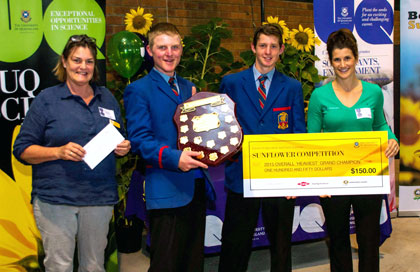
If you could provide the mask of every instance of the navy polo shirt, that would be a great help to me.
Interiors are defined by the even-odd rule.
[[[123,124],[118,103],[108,89],[94,85],[91,86],[94,91],[94,96],[88,106],[80,96],[72,95],[65,82],[44,90],[34,99],[22,125],[21,130],[14,144],[13,152],[17,159],[26,164],[26,162],[21,160],[20,156],[25,149],[32,145],[38,145],[46,147],[58,147],[73,142],[83,146],[102,130],[109,123],[111,119],[120,124],[120,131],[124,136]],[[33,180],[32,201],[36,197],[45,202],[53,204],[62,204],[79,206],[98,205],[112,205],[118,201],[117,185],[115,175],[116,170],[114,153],[112,152],[98,165],[92,170],[84,161],[76,162],[64,160],[55,160],[33,165]]]

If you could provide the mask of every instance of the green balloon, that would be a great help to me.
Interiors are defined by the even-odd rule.
[[[108,43],[107,54],[109,61],[114,69],[122,76],[126,78],[130,78],[137,72],[141,65],[143,61],[142,50],[144,51],[143,44],[142,40],[135,34],[131,32],[127,31],[122,31],[117,33],[112,36]]]

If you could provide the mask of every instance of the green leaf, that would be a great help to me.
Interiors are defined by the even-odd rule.
[[[195,83],[196,87],[200,89],[200,90],[206,88],[207,84],[207,83],[204,79],[200,79],[202,80],[199,80]]]
[[[191,28],[191,33],[194,35],[200,36],[205,35],[209,32],[208,30],[208,26],[206,25],[196,25]]]
[[[288,64],[289,71],[293,74],[295,74],[297,72],[299,64],[297,60],[295,59],[291,59],[289,63],[285,63]]]
[[[302,71],[301,76],[302,78],[307,80],[311,82],[313,82],[311,74],[306,71]]]
[[[317,72],[316,74],[312,74],[313,83],[317,83],[321,81],[322,79],[318,74]]]
[[[318,70],[314,65],[310,65],[306,70],[313,75],[318,74]]]
[[[244,65],[244,63],[237,61],[231,64],[231,69],[235,69],[234,70],[242,68]]]
[[[38,262],[38,256],[34,255],[30,255],[12,264],[20,265],[19,266],[23,267],[26,271],[31,272],[42,272],[42,270]]]
[[[240,56],[245,63],[246,66],[252,66],[255,61],[255,54],[251,51],[253,50],[249,50],[240,53]]]
[[[284,54],[286,55],[293,56],[298,54],[299,52],[296,48],[288,44],[287,45],[286,43],[285,48]]]
[[[220,47],[218,52],[213,55],[214,57],[214,61],[216,61],[216,63],[233,63],[234,59],[233,54],[228,50],[224,48]]]
[[[309,72],[307,73],[310,73],[312,80],[311,78],[311,82],[316,83],[320,82],[321,80],[321,79],[318,73],[318,69],[314,66],[310,66],[312,67],[308,67],[307,71]]]
[[[314,62],[320,60],[316,55],[314,55],[308,54],[308,57]]]
[[[307,85],[302,85],[303,92],[303,96],[304,100],[309,100],[310,96],[310,95],[314,89],[314,87]]]
[[[117,272],[119,271],[118,267],[118,263],[117,250],[115,250],[110,256],[106,263],[106,271],[109,272]]]
[[[177,73],[185,78],[189,79],[196,85],[198,89],[204,89],[214,91],[218,89],[222,76],[231,71],[243,67],[243,62],[234,62],[233,54],[227,49],[220,46],[223,39],[232,37],[232,31],[228,29],[228,25],[219,18],[212,18],[207,24],[192,26],[191,31],[192,35],[184,37],[183,41],[185,46],[183,56],[177,68]]]
[[[116,88],[116,84],[115,81],[107,81],[107,83],[106,84],[109,89],[115,89]]]

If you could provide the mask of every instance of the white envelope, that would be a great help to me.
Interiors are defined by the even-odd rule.
[[[118,130],[110,123],[103,129],[83,147],[85,149],[86,153],[83,159],[90,168],[93,169],[106,157],[116,148],[116,146],[124,140],[124,138]]]

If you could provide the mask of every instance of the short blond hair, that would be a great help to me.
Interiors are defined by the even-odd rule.
[[[157,36],[162,34],[166,34],[172,36],[179,36],[181,40],[181,36],[179,31],[176,26],[170,23],[165,22],[161,22],[153,26],[148,33],[148,35],[149,47],[152,48],[154,43],[154,38]]]

